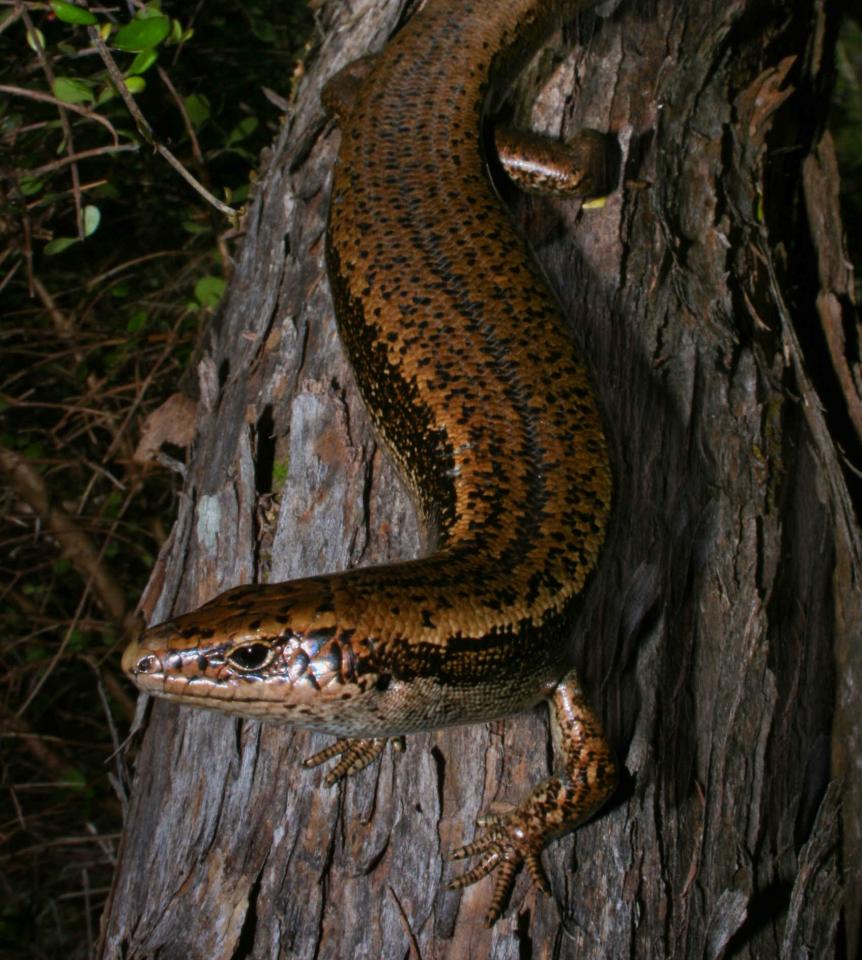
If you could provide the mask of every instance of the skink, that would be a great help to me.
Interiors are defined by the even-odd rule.
[[[436,547],[422,559],[273,584],[237,586],[199,609],[147,630],[124,654],[123,667],[142,691],[186,703],[330,732],[340,739],[309,764],[339,757],[327,783],[362,768],[390,738],[417,731],[500,718],[547,700],[562,767],[506,816],[486,818],[480,838],[453,854],[478,861],[451,886],[462,887],[497,869],[488,922],[499,916],[517,867],[525,862],[536,883],[548,889],[538,856],[544,845],[591,815],[615,788],[616,770],[611,751],[568,659],[568,641],[584,585],[596,563],[611,506],[612,484],[606,442],[585,366],[571,342],[553,295],[495,194],[488,173],[490,139],[483,122],[512,76],[559,17],[561,4],[545,0],[429,0],[380,55],[347,71],[331,84],[326,97],[343,130],[329,212],[327,262],[339,331],[374,423],[412,486]]]

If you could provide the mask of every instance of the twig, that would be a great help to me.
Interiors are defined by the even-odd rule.
[[[59,776],[68,774],[71,764],[59,753],[47,746],[49,740],[56,739],[43,736],[33,731],[26,721],[2,708],[0,716],[2,720],[2,738],[16,737],[20,738],[31,755],[43,766],[54,772]],[[58,737],[55,742],[63,743]]]
[[[122,263],[102,273],[87,280],[85,285],[85,289],[90,290],[106,280],[125,270],[139,265],[145,262],[167,256],[174,257],[183,256],[187,257],[192,255],[188,250],[167,250],[147,254]]]
[[[184,102],[172,82],[167,72],[160,65],[157,69],[159,76],[173,98],[180,113],[190,142],[195,163],[206,189],[210,189],[212,185],[208,169],[193,126]],[[225,237],[219,232],[219,225],[212,216],[213,231],[218,248],[223,271],[227,277],[231,271],[232,264]]]
[[[99,123],[108,129],[113,139],[115,146],[119,144],[119,137],[115,128],[107,118],[91,110],[59,100],[51,94],[12,85],[0,84],[0,93],[4,93],[54,105],[62,109],[67,110]]]
[[[38,277],[34,275],[33,280],[33,286],[36,293],[50,317],[57,335],[74,346],[76,342],[77,331],[75,325],[57,305],[53,297]],[[76,349],[75,358],[77,364],[83,362],[83,353]]]
[[[25,207],[29,210],[39,207],[44,206],[49,202],[54,202],[72,191],[59,191],[51,195],[50,201],[43,196],[39,197],[35,200],[28,203]],[[96,189],[103,186],[109,182],[107,178],[103,178],[81,185],[80,189],[82,194],[90,190]]]
[[[117,91],[135,122],[139,132],[146,142],[174,168],[192,188],[218,210],[234,222],[238,219],[238,211],[221,201],[205,188],[166,147],[155,138],[152,128],[142,113],[125,83],[125,79],[116,62],[94,27],[89,28],[90,37],[105,65]]]
[[[14,277],[21,265],[22,260],[14,264],[0,282],[0,293],[2,293],[5,288]]]
[[[2,33],[20,19],[22,12],[21,10],[17,9],[10,13],[0,24],[0,35]]]
[[[212,194],[197,181],[174,155],[160,143],[154,143],[155,149],[200,195],[219,211],[235,223],[239,217],[239,211],[221,201]]]
[[[185,317],[181,315],[171,331],[171,335],[162,352],[145,377],[135,399],[130,405],[125,417],[114,438],[109,448],[102,456],[106,461],[110,459],[117,447],[128,425],[141,403],[146,392],[164,361],[170,357],[175,347],[177,332]]]
[[[78,572],[90,583],[101,605],[116,622],[122,623],[126,605],[123,592],[101,560],[100,553],[75,519],[60,508],[52,505],[50,496],[43,478],[19,453],[4,447],[0,447],[0,469],[12,490],[32,508],[38,517],[57,539],[64,553],[72,562]]]
[[[194,128],[183,100],[174,86],[167,72],[160,65],[157,69],[160,78],[167,88],[178,108],[191,144],[193,156],[203,179],[207,180],[208,172],[200,146]]]
[[[93,580],[92,575],[86,582],[77,607],[61,642],[48,665],[41,675],[16,713],[17,717],[22,717],[51,675],[65,652],[74,632],[77,628],[80,616],[89,596]]]
[[[84,239],[85,234],[82,198],[80,192],[80,176],[76,162],[73,159],[70,163],[71,168],[72,190],[76,213],[76,221],[79,239]],[[73,132],[65,104],[60,101],[57,107],[66,146],[73,157],[75,152]],[[40,42],[34,42],[33,47],[49,85],[53,89],[55,78],[53,69]],[[26,28],[31,37],[37,36],[34,26],[27,10],[20,0],[16,0],[16,10],[20,10]]]
[[[136,152],[140,149],[140,145],[136,143],[114,145],[87,150],[60,158],[56,161],[28,171],[27,175],[33,177],[59,169],[70,164],[74,165],[81,160],[103,155],[108,155],[123,152]]]
[[[107,726],[110,732],[113,749],[111,755],[116,758],[120,747],[120,742],[113,716],[106,695],[106,689],[118,701],[130,723],[134,715],[135,707],[135,700],[127,691],[127,685],[117,680],[111,673],[107,672],[103,675],[100,666],[92,656],[85,655],[81,658],[90,667],[94,674],[100,699],[104,712]]]

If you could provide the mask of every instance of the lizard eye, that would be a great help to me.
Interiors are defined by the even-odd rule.
[[[242,671],[249,672],[259,670],[268,665],[275,656],[275,649],[266,644],[262,643],[253,643],[237,646],[226,655],[227,661],[233,666]]]

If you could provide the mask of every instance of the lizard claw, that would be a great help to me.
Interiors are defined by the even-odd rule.
[[[541,838],[537,843],[530,838],[516,811],[507,814],[503,815],[491,814],[482,817],[476,822],[487,831],[471,842],[456,849],[451,855],[451,859],[458,860],[477,856],[481,858],[477,864],[448,884],[448,890],[460,889],[475,883],[497,869],[490,905],[485,917],[485,924],[490,928],[499,917],[512,888],[516,873],[521,865],[525,864],[534,883],[546,893],[550,893],[550,887],[539,857],[542,844]]]
[[[318,766],[340,755],[340,759],[324,778],[324,785],[331,786],[346,777],[361,771],[380,755],[390,739],[397,750],[404,751],[403,737],[373,738],[361,739],[339,738],[333,743],[304,760],[303,765],[308,768]]]

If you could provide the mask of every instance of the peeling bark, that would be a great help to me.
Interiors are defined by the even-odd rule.
[[[615,132],[622,150],[622,183],[601,208],[505,194],[536,250],[590,359],[616,453],[617,485],[614,526],[573,643],[625,769],[623,786],[604,814],[544,854],[554,896],[546,899],[520,877],[503,920],[490,932],[481,925],[491,885],[446,893],[447,853],[473,834],[473,820],[493,802],[516,799],[548,772],[548,732],[543,713],[412,737],[403,755],[392,754],[336,790],[298,764],[328,738],[160,703],[149,706],[114,889],[104,916],[102,958],[258,958],[797,957],[859,956],[860,831],[860,533],[804,348],[830,294],[849,309],[828,270],[841,243],[834,191],[815,187],[829,173],[818,117],[824,113],[835,15],[813,0],[793,5],[748,0],[695,4],[658,0],[644,5],[623,3],[603,18],[585,13],[541,54],[517,85],[508,112],[539,131],[570,133],[584,126]],[[192,608],[227,587],[415,555],[422,545],[409,498],[373,436],[337,339],[323,263],[324,221],[338,135],[319,110],[320,85],[342,64],[382,45],[411,4],[397,0],[325,0],[318,11],[323,34],[248,215],[246,241],[222,312],[198,367],[198,430],[180,514],[143,603],[152,621]],[[811,222],[812,197],[829,209]]]

